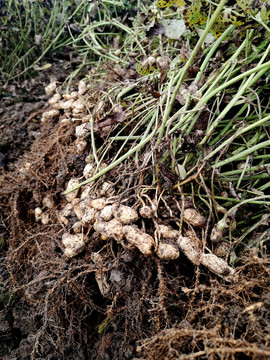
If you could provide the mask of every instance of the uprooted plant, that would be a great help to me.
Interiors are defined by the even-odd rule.
[[[224,0],[217,4],[211,1],[193,1],[190,7],[182,1],[158,1],[159,8],[153,5],[137,15],[132,28],[118,20],[105,18],[82,29],[75,42],[85,54],[84,67],[87,62],[87,49],[94,43],[94,53],[100,57],[98,66],[92,68],[76,88],[69,84],[67,91],[54,81],[46,87],[49,107],[41,117],[42,134],[29,151],[18,163],[16,172],[6,176],[3,193],[7,210],[12,211],[10,250],[7,258],[8,268],[16,291],[35,307],[39,315],[37,331],[32,342],[32,358],[45,351],[48,342],[61,351],[63,357],[79,343],[90,353],[89,343],[94,356],[110,352],[113,343],[122,359],[135,357],[135,342],[141,340],[137,355],[142,359],[210,357],[214,359],[235,359],[242,355],[263,357],[269,355],[269,346],[264,330],[269,320],[267,289],[269,285],[269,262],[264,255],[269,235],[269,124],[269,60],[270,44],[266,1],[255,10],[250,2],[240,1],[230,8]],[[180,40],[166,38],[166,27],[171,25],[184,27]],[[109,28],[119,33],[109,45],[104,43],[104,31]],[[94,354],[93,348],[100,335],[104,341]],[[151,17],[151,25],[146,31],[143,20]],[[10,191],[11,181],[16,184]]]

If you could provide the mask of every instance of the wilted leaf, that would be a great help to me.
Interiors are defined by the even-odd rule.
[[[34,70],[40,71],[41,70],[46,70],[52,67],[52,66],[53,65],[48,63],[44,65],[40,67],[41,66],[36,65],[34,66]]]
[[[35,35],[35,43],[36,45],[40,45],[42,40],[42,35]]]
[[[170,60],[168,56],[161,56],[156,59],[156,63],[157,63],[160,69],[160,84],[164,83],[167,77],[167,75],[170,63]]]
[[[74,31],[76,33],[81,33],[82,31],[81,27],[80,29],[80,24],[78,23],[73,23],[69,25],[70,29]]]
[[[185,105],[185,104],[187,100],[190,95],[190,93],[188,89],[187,85],[182,84],[176,97],[176,98],[179,102],[181,105]]]
[[[240,26],[244,24],[244,22],[237,19],[237,16],[233,14],[232,9],[233,8],[227,8],[222,12],[223,20],[226,23],[230,23],[234,25],[239,27]]]
[[[180,164],[176,164],[176,171],[178,175],[179,175],[181,180],[184,180],[186,178],[187,174],[185,169],[184,166],[183,166]]]
[[[206,36],[205,40],[203,41],[208,44],[212,44],[216,39],[216,38],[212,33],[208,33]],[[198,33],[200,36],[203,32],[203,30],[202,29],[198,29]]]
[[[96,124],[95,125],[95,130],[98,130],[101,134],[101,136],[106,136],[110,133],[112,125],[119,123],[122,123],[125,119],[125,112],[123,111],[118,111],[114,113],[106,116],[102,119]]]
[[[168,38],[178,40],[181,36],[186,30],[185,21],[183,20],[164,20],[163,19],[162,24],[165,28],[165,34]]]
[[[190,51],[187,46],[186,46],[184,42],[183,42],[181,47],[180,50],[179,55],[179,59],[184,62],[185,62],[189,59],[190,55]]]
[[[151,22],[151,23],[146,32],[146,36],[149,37],[151,37],[156,36],[161,34],[165,34],[165,30],[164,26],[155,19]]]
[[[188,89],[193,96],[198,90],[198,87],[194,82],[192,83],[191,84],[188,88]]]

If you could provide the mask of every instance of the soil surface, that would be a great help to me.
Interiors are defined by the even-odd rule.
[[[270,359],[270,264],[267,247],[251,247],[241,253],[235,265],[235,281],[228,281],[210,271],[207,267],[194,265],[183,253],[175,260],[164,260],[154,254],[146,256],[137,248],[111,239],[103,240],[89,226],[84,228],[84,235],[89,237],[89,243],[75,257],[67,257],[61,240],[64,233],[72,233],[77,219],[73,211],[69,216],[69,222],[65,224],[59,213],[68,204],[63,192],[71,178],[81,178],[89,155],[90,140],[86,138],[86,148],[79,151],[76,136],[77,121],[62,121],[66,115],[61,109],[57,118],[41,122],[42,116],[50,107],[44,88],[55,79],[60,85],[68,74],[61,62],[31,81],[9,85],[1,90],[3,95],[0,108],[0,144],[1,188],[0,192],[1,212],[0,235],[1,266],[0,271],[0,357],[5,360],[40,359],[90,359],[105,360],[120,359]],[[115,192],[102,194],[106,197],[124,194],[120,199],[127,206],[139,208],[131,177],[137,170],[136,165],[130,165],[129,174],[121,174],[122,169],[114,170],[97,182],[90,192],[94,198],[100,193],[103,183],[109,183]],[[169,190],[158,210],[159,221],[170,226],[180,213]],[[154,235],[154,222],[146,218],[137,220],[136,224]],[[49,221],[37,221],[36,210],[39,206],[44,213],[49,213]],[[263,223],[254,236],[258,238],[269,226]],[[101,130],[96,136],[101,144],[104,136]],[[44,198],[52,199],[52,206],[44,204]],[[93,254],[100,254],[99,260],[94,262]],[[194,230],[199,236],[200,230]]]

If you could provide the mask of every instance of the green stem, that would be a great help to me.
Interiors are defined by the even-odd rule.
[[[199,109],[204,105],[213,97],[218,93],[226,88],[248,76],[256,72],[263,70],[265,72],[269,69],[270,65],[270,61],[268,61],[268,62],[247,71],[228,81],[216,88],[210,93],[207,93],[207,95],[204,95],[201,99],[196,105],[193,109],[193,113]],[[170,130],[170,134],[178,128],[178,126],[175,126],[174,128]],[[188,117],[183,119],[183,121],[186,121],[190,115],[188,115]],[[261,77],[262,76],[260,72],[259,77]],[[201,141],[200,145],[204,144]],[[259,78],[254,79],[257,81],[258,79]]]
[[[111,170],[125,160],[131,155],[135,152],[140,149],[147,143],[148,143],[155,134],[156,130],[156,126],[150,135],[142,141],[137,145],[129,150],[126,154],[122,155],[120,158],[116,160],[104,169],[90,178],[74,187],[65,191],[63,195],[70,193],[75,190],[80,188],[81,186],[86,185],[96,180],[100,177],[106,173]]]
[[[234,161],[238,160],[239,158],[246,157],[246,156],[259,150],[268,147],[266,146],[270,146],[270,140],[269,140],[262,142],[237,154],[231,157],[219,162],[215,167],[218,168],[223,166]]]
[[[227,72],[229,70],[234,66],[236,65],[235,60],[241,52],[244,47],[245,47],[245,42],[243,42],[237,50],[229,60],[222,66],[221,71],[216,77],[215,80],[211,77],[200,90],[203,93],[206,88],[206,91],[202,98],[193,109],[194,113],[196,111],[206,104],[210,98],[216,94],[215,89],[220,89],[217,91],[221,91],[219,86],[219,88],[217,88],[217,86],[218,82],[222,79]],[[173,133],[175,130],[179,128],[182,123],[187,123],[190,118],[191,118],[190,114],[188,114],[181,119],[181,121],[176,124],[169,132],[169,134]],[[221,86],[228,83],[228,81],[224,81],[226,82]],[[232,84],[230,83],[227,85],[229,86]],[[191,119],[194,119],[193,115]],[[230,74],[231,76],[231,70],[230,72],[229,76]],[[192,124],[190,127],[191,128]]]
[[[224,218],[226,218],[232,214],[241,206],[245,204],[249,203],[263,199],[270,199],[270,196],[268,195],[265,195],[256,197],[248,199],[247,199],[241,202],[229,209]],[[261,202],[259,203],[263,204],[266,202]]]
[[[268,116],[247,126],[241,130],[239,131],[237,135],[239,136],[249,131],[254,129],[254,128],[259,126],[270,120],[270,115],[268,115]],[[209,159],[215,154],[218,152],[233,140],[234,140],[235,136],[233,135],[228,139],[223,141],[221,145],[219,146],[204,158],[204,160],[208,160]]]
[[[205,58],[200,68],[200,70],[197,74],[196,79],[195,77],[194,83],[197,84],[201,78],[202,75],[209,62],[209,61],[214,53],[218,48],[221,43],[231,32],[235,27],[232,25],[230,25],[226,30],[215,42],[211,48],[209,52]]]
[[[191,54],[190,57],[184,66],[182,70],[181,75],[176,85],[173,93],[165,109],[164,117],[162,122],[157,141],[157,145],[159,145],[163,137],[167,121],[171,112],[176,97],[182,84],[187,71],[190,66],[194,60],[200,49],[206,37],[221,11],[224,9],[224,5],[226,4],[227,0],[221,0],[220,2],[203,32],[201,36]]]
[[[64,29],[64,25],[63,25],[56,36],[48,46],[42,53],[30,66],[26,67],[23,71],[16,75],[10,78],[9,79],[8,81],[14,80],[15,79],[26,73],[28,71],[41,60],[44,56],[53,46],[58,40],[62,34],[62,33]],[[74,17],[76,14],[86,2],[86,0],[85,0],[81,2],[81,3],[75,10],[71,16],[72,17]]]
[[[252,84],[260,78],[261,78],[264,73],[269,69],[266,68],[261,69],[256,76],[256,78],[252,73],[249,77],[240,88],[236,94],[235,94],[230,102],[224,109],[217,118],[212,124],[209,128],[206,135],[200,143],[200,145],[203,145],[207,140],[210,136],[215,128],[218,124],[220,120],[224,118],[224,117],[232,108],[239,99]],[[257,70],[261,66],[263,61],[267,57],[270,50],[270,45],[263,55],[262,59],[258,65]]]
[[[255,166],[245,168],[247,169],[240,169],[224,172],[223,171],[222,176],[228,177],[231,176],[239,174],[241,174],[243,171],[244,170],[244,172],[251,172],[258,171],[262,171],[262,168],[265,167],[265,168],[268,167],[270,168],[270,162],[268,165],[268,163],[266,164],[262,164]]]

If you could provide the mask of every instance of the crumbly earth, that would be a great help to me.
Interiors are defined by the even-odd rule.
[[[41,123],[42,116],[49,108],[44,88],[51,75],[61,82],[64,76],[58,67],[49,75],[42,74],[33,81],[24,83],[17,87],[9,87],[1,105],[1,156],[0,201],[2,205],[0,231],[1,266],[0,271],[0,355],[4,360],[41,359],[92,359],[103,360],[120,359],[270,359],[270,294],[269,259],[266,248],[251,248],[240,254],[235,266],[236,270],[235,281],[229,282],[215,274],[201,264],[194,265],[183,252],[171,259],[162,259],[150,250],[145,255],[139,248],[112,238],[104,238],[88,223],[82,230],[88,239],[87,244],[71,257],[65,256],[62,238],[64,233],[74,233],[78,226],[78,217],[74,211],[69,212],[66,224],[61,212],[69,202],[62,194],[71,178],[81,178],[87,162],[90,141],[86,138],[86,148],[78,150],[76,134],[77,122],[60,122],[58,117]],[[114,170],[91,187],[90,194],[94,199],[106,181],[116,186],[115,190],[126,189],[128,182],[121,170]],[[167,206],[160,204],[156,221],[162,224],[173,225],[169,208],[175,218],[180,215],[170,193],[163,195]],[[151,211],[148,219],[134,218],[135,225],[155,237],[155,223],[151,220]],[[135,192],[131,189],[122,199],[126,206],[139,207]],[[49,214],[49,220],[41,222],[37,218],[37,207]],[[201,230],[190,230],[197,240]],[[52,206],[45,202],[44,198],[52,200]],[[60,118],[65,116],[60,109]]]

